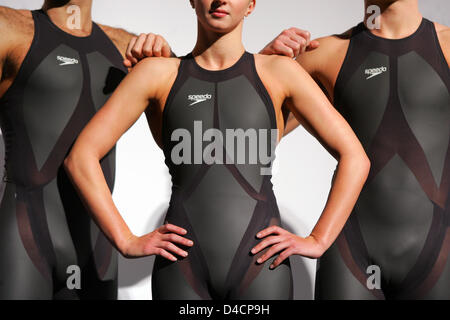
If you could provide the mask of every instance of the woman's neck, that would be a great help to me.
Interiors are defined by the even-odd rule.
[[[419,26],[422,20],[422,16],[419,10],[417,0],[399,0],[395,1],[377,0],[365,0],[365,18],[364,20],[367,27],[367,21],[373,13],[367,13],[367,8],[372,5],[376,5],[381,9],[381,13],[379,23],[380,28],[370,28],[372,33],[380,37],[391,39],[398,39],[406,37],[415,32]]]
[[[199,23],[198,28],[198,33],[197,42],[192,52],[193,56],[195,57],[198,64],[202,67],[209,70],[222,70],[231,66],[241,57],[245,50],[242,40],[242,23],[229,33],[221,34],[205,30]]]
[[[63,30],[77,36],[85,36],[90,34],[92,30],[92,17],[91,13],[92,9],[92,0],[67,0],[63,1],[59,0],[46,0],[42,8],[47,14],[53,22],[56,25]]]

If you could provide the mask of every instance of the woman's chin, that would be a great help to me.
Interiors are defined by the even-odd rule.
[[[233,25],[228,22],[226,22],[222,20],[216,20],[212,19],[207,21],[207,23],[203,25],[206,29],[216,33],[221,33],[223,34],[228,33],[235,29],[238,25]]]
[[[237,27],[231,27],[227,28],[211,28],[210,30],[215,33],[218,34],[225,35],[230,33]]]

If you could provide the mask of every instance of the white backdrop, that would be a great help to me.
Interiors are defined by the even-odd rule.
[[[163,153],[153,140],[146,122],[144,116],[119,140],[117,151],[117,175],[113,197],[117,206],[133,232],[140,235],[150,232],[160,225],[167,208],[170,196],[170,178],[164,163]],[[285,226],[293,232],[305,237],[312,229],[325,203],[336,162],[303,128],[298,128],[283,139],[277,148],[273,179],[274,189]],[[258,51],[285,28],[295,26],[310,30],[314,38],[344,31],[361,21],[363,16],[363,0],[318,0],[314,1],[300,0],[262,0],[257,2],[256,10],[247,20],[244,32],[244,42],[248,50],[254,52]],[[135,0],[131,1],[107,0],[94,0],[93,17],[95,21],[113,26],[121,27],[134,33],[150,32],[162,34],[169,42],[176,53],[183,56],[194,47],[196,36],[196,20],[188,0]],[[121,258],[119,264],[119,299],[151,299],[151,275],[154,257],[131,260]],[[313,297],[315,261],[298,257],[293,257],[293,267],[295,282],[294,293],[296,299],[309,299]],[[450,26],[450,0],[420,0],[420,7],[425,17]],[[0,4],[16,8],[31,9],[39,8],[44,0],[0,0]]]

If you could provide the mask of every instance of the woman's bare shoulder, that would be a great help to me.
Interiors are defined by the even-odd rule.
[[[285,56],[271,55],[255,54],[255,63],[257,67],[258,71],[260,70],[265,73],[269,74],[275,77],[280,79],[288,77],[290,73],[297,72],[304,69],[293,59]]]
[[[271,88],[272,98],[276,100],[278,98],[283,100],[291,94],[293,86],[298,83],[306,83],[310,77],[308,73],[304,69],[304,68],[293,59],[288,57],[273,55],[270,56],[257,54],[259,55],[255,55],[255,62],[257,71],[264,84]]]
[[[140,73],[144,75],[149,76],[165,77],[177,72],[180,64],[181,59],[177,58],[153,57],[147,57],[138,62],[133,68],[130,73]]]
[[[139,88],[149,96],[156,99],[162,98],[170,89],[176,78],[181,59],[177,58],[148,57],[143,59],[135,65],[127,76],[123,81],[125,87],[135,87]]]

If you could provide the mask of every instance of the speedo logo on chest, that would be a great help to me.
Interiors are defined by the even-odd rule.
[[[210,94],[202,94],[198,95],[188,95],[188,101],[192,103],[188,106],[192,106],[199,103],[207,101],[212,99],[212,95]]]
[[[78,64],[80,62],[77,59],[61,56],[58,55],[57,57],[57,61],[60,62],[59,66],[70,65]]]
[[[382,74],[383,73],[387,71],[387,67],[382,66],[382,67],[375,68],[365,69],[365,75],[367,76],[366,80],[367,80]]]

